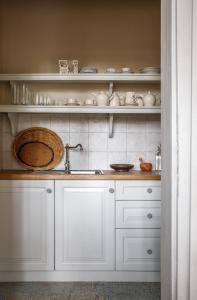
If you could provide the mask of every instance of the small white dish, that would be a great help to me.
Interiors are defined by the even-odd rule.
[[[111,67],[106,69],[106,73],[120,73],[120,71],[118,69]]]
[[[97,73],[98,72],[97,68],[91,67],[83,67],[80,71],[80,73]]]
[[[67,103],[64,105],[69,106],[80,106],[80,104],[78,103]]]
[[[144,74],[160,74],[161,71],[159,67],[147,67],[140,70],[140,72]]]
[[[135,73],[134,72],[130,67],[123,67],[122,69],[121,67],[121,72],[125,74]]]

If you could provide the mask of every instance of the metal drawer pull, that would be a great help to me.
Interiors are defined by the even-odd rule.
[[[147,191],[150,195],[152,192],[152,188],[148,188]]]
[[[109,192],[112,193],[114,193],[114,189],[113,188],[109,188]]]
[[[52,189],[48,188],[46,190],[47,193],[51,194],[52,193]]]
[[[148,213],[147,216],[148,219],[152,219],[153,217],[152,213]]]
[[[152,254],[152,250],[150,249],[146,251],[148,252],[147,253],[150,255]]]

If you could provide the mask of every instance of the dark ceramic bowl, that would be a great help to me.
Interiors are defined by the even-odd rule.
[[[110,167],[114,170],[118,172],[127,172],[133,168],[135,166],[132,164],[111,164]]]

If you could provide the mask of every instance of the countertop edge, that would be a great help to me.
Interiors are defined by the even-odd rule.
[[[117,173],[113,174],[93,175],[70,175],[64,174],[66,175],[54,174],[36,174],[24,172],[25,173],[19,172],[8,172],[4,171],[6,172],[0,172],[0,180],[161,180],[161,175],[157,173],[153,172],[149,173],[136,172],[129,174],[121,174]]]

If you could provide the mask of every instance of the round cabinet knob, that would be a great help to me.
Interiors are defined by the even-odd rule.
[[[152,213],[148,213],[147,216],[148,219],[152,219],[153,217]]]
[[[152,192],[152,188],[148,188],[147,191],[150,195]]]
[[[152,254],[152,250],[150,249],[146,251],[148,252],[147,253],[150,255]]]
[[[109,188],[109,192],[112,193],[114,193],[114,189],[113,188]]]
[[[46,191],[47,193],[51,194],[52,193],[52,189],[51,188],[47,188]]]

